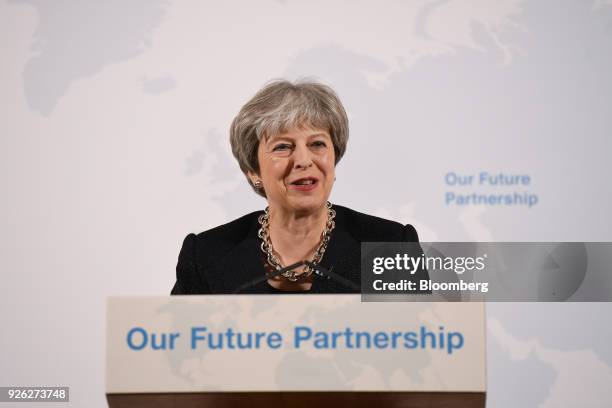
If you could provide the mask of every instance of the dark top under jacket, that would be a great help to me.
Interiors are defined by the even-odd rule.
[[[257,234],[260,227],[257,219],[264,211],[257,211],[249,214],[223,225],[198,234],[189,234],[185,239],[180,253],[176,270],[177,280],[171,292],[172,295],[195,294],[231,294],[249,282],[265,275],[264,264],[265,259],[260,247],[261,241]],[[418,242],[418,234],[411,224],[405,226],[399,223],[361,213],[342,206],[332,205],[336,212],[335,227],[331,234],[329,243],[320,265],[328,270],[333,267],[333,272],[353,282],[359,287],[361,282],[360,271],[360,258],[361,242]],[[356,293],[355,288],[351,289],[337,280],[315,277],[310,291],[296,293]],[[239,293],[280,293],[265,281],[243,288]]]

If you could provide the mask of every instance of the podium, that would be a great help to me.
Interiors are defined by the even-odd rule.
[[[362,302],[360,295],[223,295],[156,297],[112,297],[107,303],[106,376],[107,401],[110,407],[313,407],[340,406],[363,407],[484,407],[486,397],[485,320],[484,303]]]

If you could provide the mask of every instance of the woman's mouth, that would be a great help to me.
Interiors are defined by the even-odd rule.
[[[295,190],[302,191],[308,191],[312,190],[316,187],[318,183],[318,179],[314,177],[306,177],[295,180],[289,184],[290,188]]]

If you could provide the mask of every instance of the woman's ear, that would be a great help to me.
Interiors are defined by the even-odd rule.
[[[255,173],[251,171],[246,172],[247,176],[251,182],[252,185],[257,188],[262,188],[263,185],[261,180],[260,176]]]

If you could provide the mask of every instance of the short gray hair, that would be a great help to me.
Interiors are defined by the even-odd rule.
[[[250,171],[259,174],[259,166],[257,154],[259,144],[262,139],[284,133],[296,128],[300,128],[305,126],[328,131],[331,137],[335,155],[335,164],[339,162],[345,152],[349,134],[348,121],[345,109],[337,95],[329,86],[314,81],[304,80],[293,83],[286,80],[274,80],[257,92],[241,109],[233,121],[230,128],[230,139],[233,155],[237,160],[241,169],[245,174]],[[250,184],[257,193],[265,197],[265,192],[260,188],[255,188],[249,179]]]

